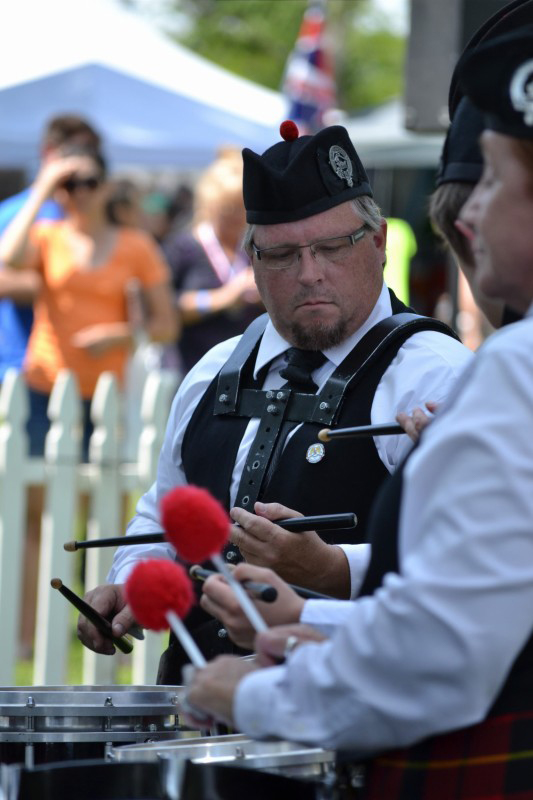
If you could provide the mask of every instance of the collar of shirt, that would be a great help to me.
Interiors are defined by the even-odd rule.
[[[323,352],[328,360],[314,375],[316,382],[321,386],[337,366],[338,367],[355,346],[370,329],[381,320],[390,316],[392,312],[390,297],[387,287],[383,284],[379,297],[371,313],[360,328],[340,344]],[[276,331],[271,320],[269,320],[260,344],[254,371],[255,379],[260,369],[272,361],[270,373],[277,372],[283,362],[282,357],[285,351],[292,345],[288,342]],[[267,388],[279,388],[271,385]]]

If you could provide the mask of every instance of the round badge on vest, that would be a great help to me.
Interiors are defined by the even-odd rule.
[[[314,464],[320,462],[324,458],[325,454],[325,448],[323,444],[319,443],[316,443],[309,446],[306,453],[306,459],[309,463]]]

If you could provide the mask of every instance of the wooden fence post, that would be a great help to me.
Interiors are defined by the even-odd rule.
[[[69,587],[74,573],[72,555],[64,550],[63,545],[67,540],[72,539],[77,505],[77,467],[80,456],[80,433],[81,407],[76,379],[71,372],[61,371],[51,393],[48,409],[51,425],[45,443],[45,504],[42,519],[34,675],[34,683],[38,685],[54,684],[60,685],[65,683],[71,625],[72,606],[50,586],[51,578],[58,577]]]
[[[139,481],[145,492],[156,479],[157,465],[165,431],[172,398],[175,391],[175,382],[171,381],[161,372],[154,372],[149,374],[145,384],[141,408],[141,418],[143,425],[139,442],[138,459]],[[167,639],[167,634],[145,631],[145,640],[135,644],[132,673],[134,686],[149,683],[155,683],[161,653]]]
[[[117,382],[113,373],[104,373],[100,376],[93,398],[91,408],[91,417],[95,427],[90,443],[89,452],[91,467],[90,477],[91,497],[91,507],[87,529],[87,538],[96,539],[118,535],[122,529],[122,488],[119,478],[120,448],[120,431],[121,423]],[[109,684],[113,682],[116,665],[115,659],[85,649],[83,661],[83,681],[88,684]],[[86,587],[92,588],[105,582],[112,562],[114,550],[110,548],[96,548],[87,550],[86,571]]]
[[[0,392],[0,638],[2,649],[0,661],[0,686],[13,684],[17,656],[21,609],[21,593],[26,525],[26,487],[23,477],[26,473],[27,459],[27,438],[25,427],[28,414],[28,404],[26,387],[20,374],[11,368],[6,374]]]

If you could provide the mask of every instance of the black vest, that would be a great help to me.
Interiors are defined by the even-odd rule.
[[[450,329],[435,320],[405,313],[411,311],[391,294],[393,316],[376,325],[359,343],[334,373],[318,395],[306,396],[312,403],[312,407],[302,409],[302,415],[298,417],[303,423],[293,435],[284,449],[274,473],[266,485],[262,486],[258,498],[265,502],[276,501],[310,515],[345,512],[355,512],[359,523],[347,541],[347,531],[326,531],[320,534],[327,543],[353,542],[366,542],[367,517],[375,494],[388,472],[378,455],[372,438],[339,440],[325,448],[325,456],[315,464],[306,459],[308,448],[318,443],[318,432],[325,427],[344,427],[370,424],[371,407],[376,389],[384,373],[402,345],[415,331],[432,329],[454,335]],[[183,440],[182,459],[187,482],[207,488],[225,507],[229,509],[229,487],[238,449],[251,415],[243,415],[238,412],[221,413],[219,398],[226,385],[216,377],[205,393],[192,416]],[[259,342],[257,342],[239,369],[237,394],[249,389],[255,390],[254,401],[269,404],[252,376]],[[319,411],[322,405],[331,406],[326,411]],[[396,320],[401,320],[403,324],[396,327]],[[337,408],[333,410],[335,400],[339,400]]]
[[[436,320],[416,315],[391,293],[393,316],[379,323],[366,334],[316,395],[296,395],[290,398],[287,413],[301,413],[302,424],[289,440],[270,479],[262,486],[258,498],[265,502],[275,501],[296,509],[306,515],[354,512],[359,522],[353,531],[324,531],[319,534],[328,543],[358,543],[367,541],[366,531],[369,512],[376,492],[389,473],[379,458],[372,438],[339,440],[326,447],[324,458],[313,464],[305,458],[309,448],[319,442],[317,434],[324,427],[345,427],[371,424],[370,413],[375,391],[383,375],[402,345],[413,333],[423,330],[435,330],[457,338],[451,329]],[[262,376],[254,382],[253,373],[260,340],[267,318],[256,320],[243,335],[232,357],[206,390],[190,420],[182,444],[182,462],[188,483],[206,488],[228,509],[230,482],[239,446],[251,416],[265,415],[270,402],[267,392],[261,391]],[[185,620],[208,659],[220,652],[232,652],[231,643],[221,635],[221,625],[212,621],[200,608],[195,608]],[[158,682],[175,683],[175,667],[161,667]],[[231,547],[234,562],[239,558],[236,548]],[[171,638],[171,649],[182,649]],[[258,410],[253,414],[242,408]],[[209,618],[208,631],[204,625]]]

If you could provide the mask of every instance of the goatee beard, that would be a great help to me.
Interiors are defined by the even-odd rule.
[[[291,342],[301,349],[310,350],[318,350],[323,351],[338,345],[346,339],[346,325],[344,321],[340,321],[334,325],[327,326],[322,323],[304,326],[298,323],[291,324]]]

